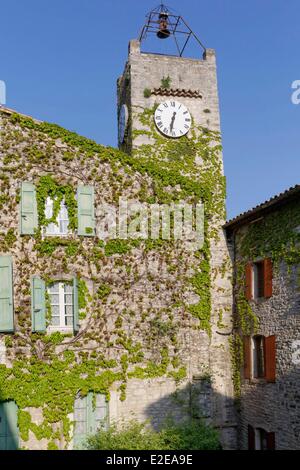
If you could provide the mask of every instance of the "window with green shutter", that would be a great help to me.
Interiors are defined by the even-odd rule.
[[[78,296],[78,283],[77,278],[74,277],[72,282],[68,281],[59,281],[51,283],[47,288],[47,292],[49,297],[49,304],[51,313],[49,327],[50,332],[54,331],[73,332],[71,331],[77,332],[79,329],[79,319]]]
[[[31,304],[32,326],[32,332],[45,332],[46,328],[46,312],[45,289],[45,282],[41,279],[37,277],[33,277],[31,281]]]
[[[21,234],[26,235],[33,235],[36,228],[38,228],[38,218],[37,207],[36,192],[35,187],[32,183],[28,182],[23,182],[21,186],[21,192],[20,215],[20,230]]]
[[[79,185],[77,192],[78,214],[78,235],[85,236],[94,236],[95,232],[95,220],[94,197],[94,186],[89,186]]]
[[[88,436],[94,435],[100,428],[107,430],[109,425],[108,403],[104,394],[98,394],[94,395],[91,391],[84,397],[79,397],[75,400],[74,407],[74,426],[73,445],[74,449],[83,449]]]
[[[73,284],[68,281],[58,281],[50,284],[47,289],[49,299],[51,314],[49,328],[50,331],[57,331],[72,332],[74,329],[74,295],[78,295],[74,293],[74,288]]]
[[[13,281],[12,258],[9,256],[0,256],[0,332],[14,332],[14,321],[13,298]]]

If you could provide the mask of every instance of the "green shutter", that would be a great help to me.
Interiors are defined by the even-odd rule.
[[[95,232],[94,197],[94,186],[87,186],[79,185],[77,192],[78,214],[78,235],[87,236],[94,236]]]
[[[18,428],[17,421],[18,408],[15,402],[11,401],[6,402],[0,402],[0,450],[17,450],[19,447],[19,432]]]
[[[0,332],[14,332],[14,322],[13,299],[13,286],[12,263],[12,258],[9,256],[0,256]]]
[[[33,277],[31,281],[31,307],[32,329],[33,332],[45,332],[46,328],[46,313],[45,290],[45,282],[41,279],[37,277]]]
[[[79,331],[79,316],[78,297],[78,281],[76,277],[74,277],[73,280],[73,320],[74,330],[75,332]]]
[[[24,234],[30,235],[34,234],[34,230],[38,228],[38,220],[37,207],[36,192],[35,188],[33,184],[28,182],[23,182],[21,186],[21,190],[20,223],[20,230],[21,234],[26,235]]]

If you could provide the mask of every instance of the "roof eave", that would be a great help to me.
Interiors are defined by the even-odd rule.
[[[284,205],[300,197],[300,185],[296,185],[288,190],[268,200],[256,207],[240,215],[229,221],[224,224],[224,229],[231,232],[241,225],[252,222],[261,216],[263,216]]]

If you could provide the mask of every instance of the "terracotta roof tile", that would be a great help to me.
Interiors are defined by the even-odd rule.
[[[161,87],[159,88],[154,88],[151,92],[152,95],[170,96],[179,97],[202,98],[201,92],[197,91],[190,90],[175,88],[177,89],[169,89]]]
[[[254,220],[265,212],[268,212],[274,208],[276,208],[281,205],[292,200],[300,197],[300,185],[296,185],[287,190],[274,196],[268,200],[241,214],[230,220],[225,223],[224,228],[231,230],[237,226],[245,223],[249,221]]]

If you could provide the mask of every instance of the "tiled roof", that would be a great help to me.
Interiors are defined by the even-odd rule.
[[[28,115],[21,113],[18,112],[18,111],[8,108],[4,106],[0,106],[0,112],[11,115],[11,114],[15,114],[15,113],[20,115],[21,116],[32,119],[37,122],[43,122],[39,120]]]
[[[177,88],[175,89],[169,89],[161,87],[159,88],[154,88],[151,92],[152,95],[172,96],[181,97],[198,98],[202,99],[202,96],[199,91],[197,91],[182,89]]]
[[[292,200],[296,198],[300,198],[300,185],[296,185],[287,190],[275,196],[255,207],[247,211],[228,221],[224,226],[225,229],[233,230],[237,226],[254,220],[265,213],[277,208],[279,206]]]

